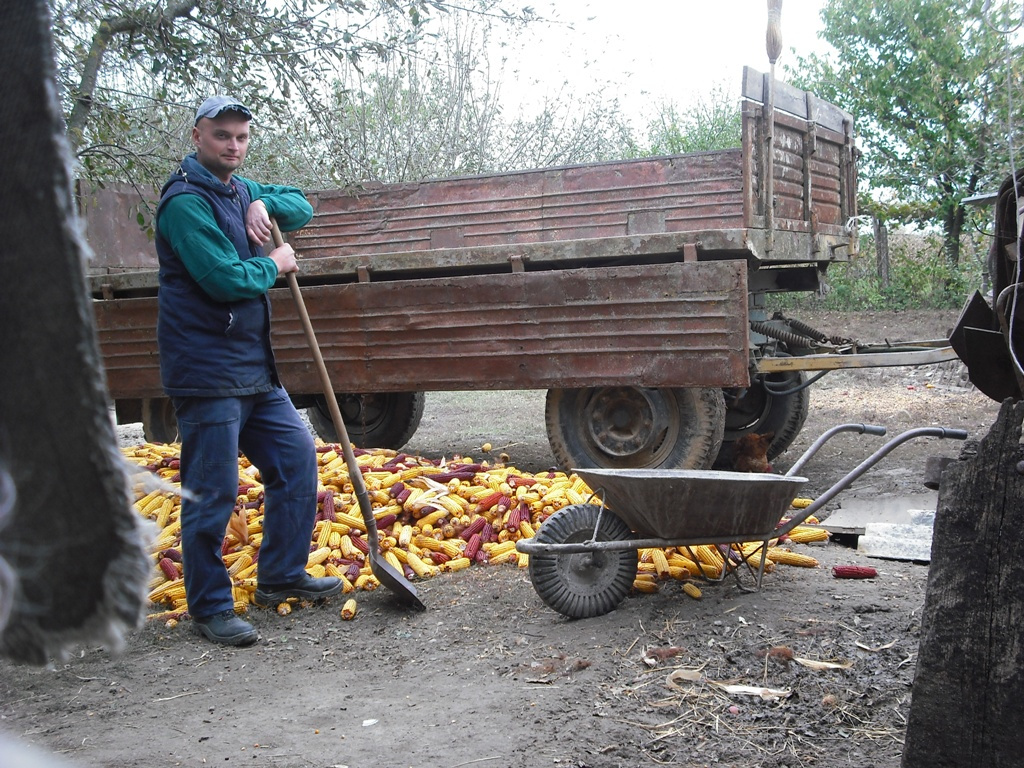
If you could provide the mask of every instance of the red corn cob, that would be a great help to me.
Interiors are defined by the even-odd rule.
[[[846,565],[842,566],[833,566],[832,573],[835,578],[856,579],[864,579],[877,577],[877,572],[875,568],[866,566]]]
[[[173,581],[179,578],[180,574],[176,565],[171,559],[164,557],[159,561],[158,565],[168,580]]]
[[[459,537],[468,542],[474,534],[479,534],[487,523],[486,519],[482,517],[476,517],[462,530]]]
[[[469,538],[465,549],[463,553],[465,557],[473,559],[480,550],[483,542],[480,533],[474,533]]]

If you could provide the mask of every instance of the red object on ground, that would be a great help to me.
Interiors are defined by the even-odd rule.
[[[875,568],[866,566],[846,565],[844,566],[833,566],[832,573],[835,578],[856,579],[874,578],[878,576]]]

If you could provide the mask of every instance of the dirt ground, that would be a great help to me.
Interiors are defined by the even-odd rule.
[[[151,621],[133,634],[121,656],[93,646],[47,670],[0,664],[0,731],[83,766],[135,767],[221,765],[378,768],[409,766],[562,766],[605,768],[652,765],[895,768],[899,763],[914,674],[927,565],[866,558],[848,547],[832,543],[798,547],[821,560],[818,569],[780,567],[766,576],[760,592],[742,592],[734,579],[707,586],[699,602],[683,594],[678,583],[666,583],[657,594],[635,594],[606,617],[571,621],[551,611],[538,598],[525,571],[511,566],[482,566],[416,583],[427,612],[407,613],[383,589],[359,593],[359,613],[351,623],[339,620],[340,598],[282,616],[264,609],[249,612],[262,640],[250,649],[226,649],[198,639],[187,620],[172,629]],[[935,425],[963,428],[979,439],[994,421],[999,407],[965,383],[959,363],[830,374],[814,386],[809,421],[796,444],[774,463],[783,473],[821,431],[841,422],[873,422],[888,426],[891,436],[910,427]],[[539,471],[553,462],[544,434],[542,393],[430,394],[422,427],[407,449],[433,458],[458,454],[480,457],[480,445],[488,440],[522,470]],[[799,314],[820,329],[869,341],[943,337],[956,319],[956,312]],[[927,455],[957,456],[960,443],[926,438],[902,445],[830,504],[830,511],[846,497],[918,493]],[[806,466],[807,496],[825,491],[882,443],[882,438],[840,434]],[[830,573],[834,564],[871,564],[880,572],[876,580],[837,580]],[[838,662],[834,670],[808,667],[791,658]],[[724,685],[772,689],[763,698]]]

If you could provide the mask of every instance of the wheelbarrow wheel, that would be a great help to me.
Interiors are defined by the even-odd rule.
[[[638,558],[636,549],[604,550],[573,554],[533,553],[529,560],[529,573],[532,584],[543,602],[556,611],[570,618],[588,618],[603,615],[615,609],[630,591],[636,575]],[[629,527],[614,514],[595,505],[582,504],[568,506],[548,518],[536,533],[536,541],[555,544],[585,542],[593,538],[597,541],[622,541],[635,538]],[[600,524],[595,536],[595,527],[600,516]]]

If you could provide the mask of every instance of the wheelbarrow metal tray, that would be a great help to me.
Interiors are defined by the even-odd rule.
[[[708,470],[631,469],[573,469],[595,491],[600,491],[606,506],[638,534],[672,540],[755,541],[769,538],[797,495],[799,487],[808,479],[763,473],[746,473]]]

